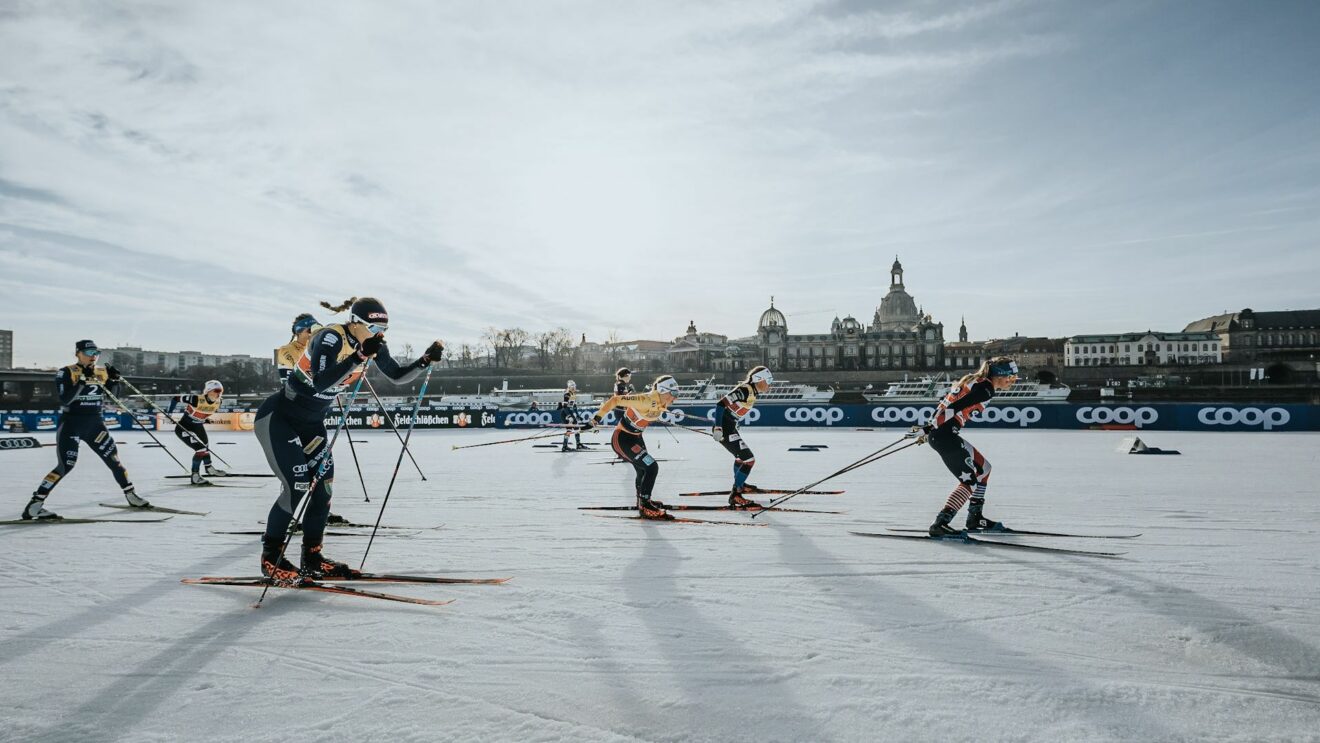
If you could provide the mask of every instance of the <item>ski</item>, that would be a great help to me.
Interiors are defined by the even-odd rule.
[[[237,482],[229,483],[220,483],[208,479],[196,484],[190,482],[184,483],[167,485],[163,487],[173,492],[187,488],[202,487],[217,487],[228,488],[253,489],[261,487],[259,483],[241,483]]]
[[[295,585],[283,585],[271,583],[266,579],[206,580],[183,578],[180,582],[191,585],[219,585],[264,588],[268,586],[273,589],[318,591],[336,594],[431,606],[441,606],[453,603],[454,599],[442,600],[431,600],[365,590],[339,585],[330,585],[306,579]]]
[[[784,495],[796,493],[799,491],[787,489],[766,489],[748,486],[744,490],[744,494]],[[683,497],[711,496],[718,495],[728,496],[730,491],[726,489],[721,491],[706,491],[679,493]],[[808,490],[799,493],[803,495],[839,495],[844,494],[844,490]]]
[[[74,524],[97,523],[157,523],[170,520],[174,516],[166,516],[159,518],[131,519],[105,518],[65,518],[25,520],[21,519],[0,521],[0,525],[27,525],[50,524]]]
[[[445,525],[443,523],[430,527],[417,527],[394,525],[386,525],[382,524],[378,528],[384,530],[405,530],[414,531],[437,530],[441,529]],[[377,528],[372,524],[363,524],[348,522],[327,522],[326,528],[367,528],[365,529]],[[295,533],[299,533],[302,531],[301,526],[295,528]],[[258,523],[265,524],[265,520],[259,520]]]
[[[100,506],[110,508],[174,514],[184,515],[205,516],[210,512],[200,512],[176,509],[151,505],[153,506],[137,507],[126,504],[103,503],[99,503]]]
[[[255,473],[230,473],[223,475],[207,475],[207,477],[217,477],[222,478],[226,477],[245,478],[274,478],[275,474]],[[190,479],[191,475],[166,475],[163,479]]]
[[[597,465],[614,465],[626,463],[626,460],[620,459],[613,459],[611,460],[606,460],[591,462],[588,464]],[[681,458],[677,459],[660,458],[656,457],[654,461],[659,462],[682,461],[687,461]],[[724,495],[729,494],[725,490]]]
[[[362,575],[350,578],[324,577],[316,580],[318,582],[340,583],[347,582],[377,582],[427,584],[456,584],[495,585],[507,583],[512,577],[485,578],[462,578],[439,576],[422,576],[380,573],[363,573]],[[191,578],[184,581],[193,584],[228,584],[235,581],[260,582],[266,580],[259,576],[241,576],[237,577],[223,576],[207,576],[209,577]]]
[[[230,535],[259,536],[266,534],[264,530],[211,530],[211,534]],[[328,530],[323,533],[323,536],[344,537],[370,537],[370,533],[356,532],[344,532]],[[414,531],[405,532],[403,531],[395,531],[397,532],[382,533],[377,535],[378,538],[389,537],[403,537],[414,536],[420,532]]]
[[[769,525],[764,523],[718,521],[680,517],[674,517],[670,519],[645,519],[639,516],[625,516],[609,514],[599,514],[591,513],[586,515],[601,518],[619,519],[640,521],[657,524],[671,523],[686,524],[727,525],[758,527],[764,527]]]
[[[747,508],[737,508],[727,505],[698,505],[676,504],[663,506],[666,510],[691,511],[722,511],[755,513],[766,509],[762,506]],[[838,511],[784,508],[775,508],[770,510],[777,512],[807,513],[820,514],[830,514],[839,515],[846,512]],[[637,510],[635,506],[595,506],[593,507],[579,507],[578,510],[594,510],[633,511]]]
[[[1037,536],[1094,539],[1132,539],[1142,536],[1142,533],[1114,535],[1082,534],[1043,531],[1021,530],[1006,527],[1000,530],[973,532],[969,533],[964,531],[963,533],[976,536]],[[905,533],[927,534],[927,529],[910,529],[890,528],[889,531]]]
[[[1029,551],[1112,558],[1121,556],[1126,553],[1079,550],[1014,543],[1002,542],[981,539],[964,534],[940,538],[910,534],[862,532],[853,531],[849,533],[859,536],[868,537],[918,540],[930,542],[947,542],[961,544],[971,544]]]
[[[561,448],[561,444],[534,444],[532,448]],[[596,443],[584,443],[583,446],[586,447],[595,447],[599,445]]]

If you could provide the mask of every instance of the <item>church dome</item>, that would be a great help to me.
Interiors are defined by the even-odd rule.
[[[772,297],[770,307],[761,314],[758,324],[758,330],[764,330],[773,327],[785,332],[787,327],[786,319],[782,312],[778,310],[774,307]]]

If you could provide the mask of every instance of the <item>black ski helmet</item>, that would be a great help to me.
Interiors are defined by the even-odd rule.
[[[375,298],[366,297],[356,299],[352,304],[349,310],[350,314],[350,322],[360,322],[367,325],[388,326],[389,320],[387,311],[381,302]]]

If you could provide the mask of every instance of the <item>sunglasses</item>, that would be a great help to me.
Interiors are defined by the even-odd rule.
[[[85,349],[79,352],[89,356],[94,357],[98,357],[101,353],[100,349],[93,348],[91,349]]]

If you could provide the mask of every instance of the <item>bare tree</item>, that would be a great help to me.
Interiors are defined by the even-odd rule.
[[[550,349],[552,355],[558,368],[565,371],[570,371],[576,368],[577,352],[573,335],[565,328],[560,327],[551,332]]]
[[[500,329],[493,327],[487,327],[483,333],[482,340],[492,348],[493,357],[492,362],[495,367],[512,367],[517,365],[520,350],[526,343],[529,336],[528,332],[519,327]]]
[[[621,366],[621,360],[623,352],[621,345],[621,339],[617,330],[610,330],[607,336],[606,343],[606,351],[609,368],[605,371],[613,371]]]

